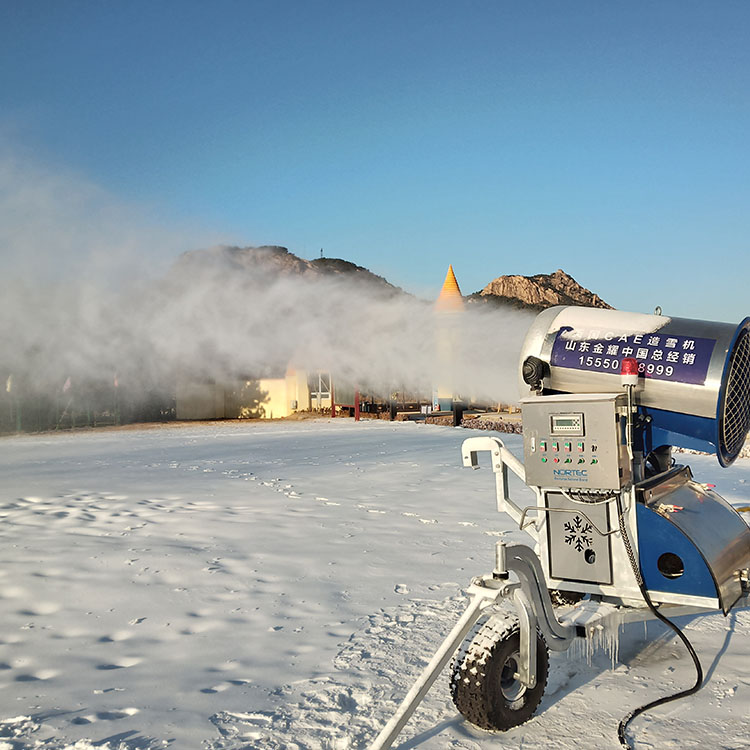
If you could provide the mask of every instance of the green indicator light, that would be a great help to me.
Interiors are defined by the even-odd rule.
[[[542,457],[541,461],[543,462],[541,463],[545,463],[547,462],[547,458],[546,457]]]
[[[593,458],[591,462],[592,464],[596,464],[598,463],[598,459],[594,458]]]

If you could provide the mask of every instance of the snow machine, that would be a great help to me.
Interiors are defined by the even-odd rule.
[[[750,604],[750,529],[734,508],[708,486],[695,480],[689,467],[674,462],[673,448],[714,452],[721,466],[729,466],[741,452],[750,426],[750,317],[736,325],[590,308],[555,307],[540,313],[526,335],[519,364],[523,429],[523,464],[495,437],[471,437],[462,443],[463,466],[478,468],[478,455],[488,452],[495,477],[497,507],[531,536],[535,545],[496,543],[494,572],[474,579],[468,589],[469,606],[370,749],[388,749],[451,656],[451,693],[457,709],[470,723],[487,730],[506,730],[530,719],[541,701],[547,678],[549,650],[566,651],[577,638],[601,638],[627,622],[659,619],[673,629],[689,649],[697,670],[696,686],[636,709],[619,725],[620,742],[627,747],[626,724],[641,711],[696,691],[703,680],[700,662],[686,637],[670,619],[680,615],[723,612]],[[537,502],[521,507],[509,494],[509,470],[532,490]],[[504,600],[511,601],[513,616],[495,606]]]

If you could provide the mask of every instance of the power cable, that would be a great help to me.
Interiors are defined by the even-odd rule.
[[[697,675],[695,684],[690,688],[648,703],[632,711],[620,721],[618,728],[618,737],[621,745],[630,750],[634,750],[626,736],[626,730],[631,721],[642,713],[658,706],[696,693],[701,687],[703,680],[703,671],[697,653],[687,637],[678,626],[661,613],[653,603],[645,586],[639,561],[635,557],[625,524],[621,497],[618,497],[619,526],[626,552],[642,595],[651,612],[680,638],[686,647],[694,663]]]

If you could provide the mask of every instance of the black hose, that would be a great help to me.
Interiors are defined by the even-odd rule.
[[[620,721],[618,728],[618,737],[621,745],[632,750],[632,746],[628,741],[625,733],[628,726],[632,720],[642,713],[658,706],[696,693],[701,687],[703,680],[703,671],[697,653],[687,637],[678,626],[661,613],[653,603],[645,586],[639,562],[636,560],[624,521],[624,513],[621,506],[622,501],[620,496],[618,500],[619,526],[628,557],[642,595],[651,612],[661,621],[674,631],[684,644],[693,660],[697,674],[695,684],[690,688],[665,697],[660,698],[644,705],[632,711]]]

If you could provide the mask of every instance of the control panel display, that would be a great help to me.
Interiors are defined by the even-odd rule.
[[[575,413],[573,414],[552,414],[550,417],[550,431],[551,435],[567,435],[584,436],[583,425],[583,413]]]
[[[630,470],[618,404],[625,399],[618,394],[600,394],[566,395],[539,396],[522,399],[524,447],[524,459],[527,484],[543,488],[565,488],[569,490],[618,490],[629,480]]]

